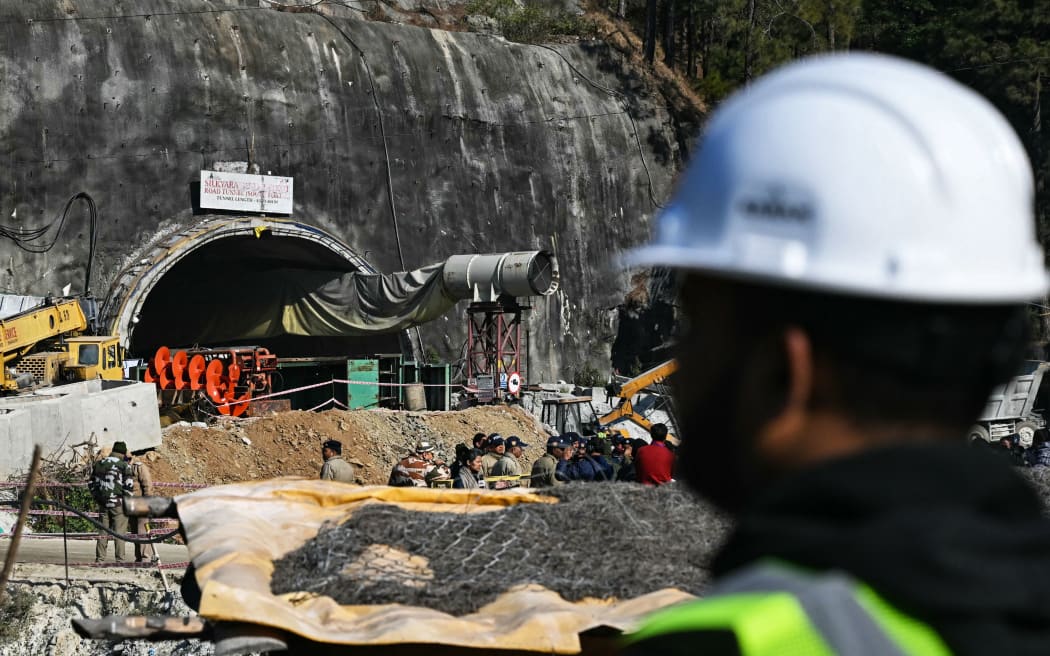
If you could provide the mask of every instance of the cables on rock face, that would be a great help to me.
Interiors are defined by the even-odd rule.
[[[401,241],[393,187],[392,172],[389,148],[385,127],[383,111],[378,101],[374,77],[364,51],[347,32],[328,16],[313,9],[313,5],[307,7],[311,12],[321,17],[343,36],[360,57],[370,84],[370,92],[377,116],[384,151],[388,198],[391,217],[396,246],[402,271],[407,271]],[[419,350],[419,358],[426,359],[426,353],[423,343],[420,329],[417,325],[414,330]]]
[[[664,206],[656,198],[651,171],[648,166],[638,132],[638,126],[631,112],[626,96],[620,92],[600,84],[591,79],[576,68],[561,52],[554,48],[543,44],[533,44],[537,47],[543,48],[552,52],[562,59],[574,74],[585,81],[593,87],[607,93],[615,98],[622,104],[624,111],[631,123],[634,137],[642,165],[647,177],[649,199],[656,208],[663,210]]]
[[[353,39],[350,35],[328,16],[320,12],[312,11],[315,15],[319,16],[329,23],[334,29],[340,33],[343,37],[360,56],[370,85],[370,93],[377,115],[384,151],[388,198],[396,245],[402,270],[407,270],[403,254],[399,231],[393,187],[389,148],[385,128],[383,112],[379,104],[373,75],[364,51]]]
[[[88,255],[85,274],[84,293],[89,294],[98,232],[98,216],[96,204],[90,195],[84,192],[78,192],[67,201],[60,217],[40,227],[32,228],[0,224],[0,236],[12,240],[21,250],[34,254],[46,254],[54,248],[65,224],[70,210],[76,201],[83,201],[87,206],[89,214],[89,230]],[[45,240],[46,235],[57,225],[49,241]]]

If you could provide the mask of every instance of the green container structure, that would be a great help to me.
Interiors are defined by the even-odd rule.
[[[348,386],[348,407],[352,409],[375,408],[379,405],[380,391],[379,385],[380,379],[379,361],[375,359],[352,359],[347,361],[347,379],[352,382]]]

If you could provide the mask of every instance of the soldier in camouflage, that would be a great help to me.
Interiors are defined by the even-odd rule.
[[[128,530],[128,518],[124,513],[123,498],[132,494],[135,482],[131,469],[126,461],[127,447],[124,442],[115,442],[112,448],[110,455],[97,462],[93,467],[89,484],[89,488],[99,508],[101,523],[112,531],[126,534]],[[104,535],[97,540],[96,551],[96,562],[102,562],[106,556],[108,537]],[[114,544],[115,561],[123,561],[125,554],[125,542],[117,539]]]

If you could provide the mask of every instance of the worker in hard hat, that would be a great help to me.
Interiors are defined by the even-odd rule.
[[[1016,373],[1026,348],[1027,302],[1047,293],[1047,279],[1033,218],[1033,177],[1024,149],[1005,119],[980,96],[932,69],[889,57],[851,54],[805,60],[777,70],[728,101],[712,117],[698,153],[656,226],[655,242],[628,255],[631,263],[679,268],[686,335],[680,339],[678,362],[690,377],[677,389],[683,432],[679,475],[706,497],[735,516],[737,527],[711,565],[715,581],[703,599],[656,614],[626,641],[630,654],[1041,654],[1050,651],[1050,524],[1041,516],[1040,501],[1012,467],[962,443],[994,387]]]
[[[422,440],[416,444],[412,453],[401,460],[394,466],[387,485],[405,487],[427,487],[428,483],[426,477],[437,465],[445,463],[435,461],[435,446],[427,440]]]

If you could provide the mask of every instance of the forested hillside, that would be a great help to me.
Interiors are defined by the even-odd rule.
[[[1040,235],[1044,244],[1050,244],[1050,132],[1043,129],[1043,108],[1050,100],[1050,0],[799,0],[635,0],[617,0],[607,9],[626,18],[645,39],[645,54],[651,63],[660,60],[683,75],[712,103],[774,66],[797,57],[835,50],[871,50],[894,54],[924,62],[975,88],[1003,111],[1025,143],[1035,168]]]

